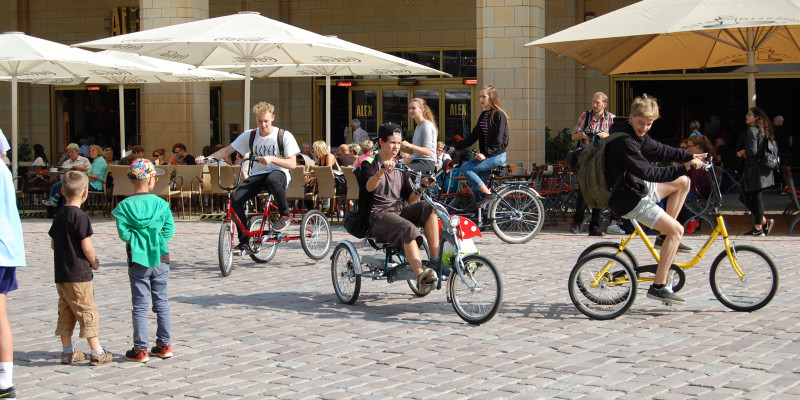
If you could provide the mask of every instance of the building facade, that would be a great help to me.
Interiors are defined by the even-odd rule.
[[[400,79],[373,77],[334,77],[332,102],[332,146],[346,140],[344,130],[355,117],[368,132],[376,132],[378,124],[392,120],[413,131],[413,124],[406,112],[409,99],[422,96],[432,107],[437,118],[440,140],[447,141],[472,129],[480,111],[476,96],[481,85],[492,84],[500,91],[503,107],[510,116],[509,162],[529,163],[544,161],[545,125],[555,130],[574,126],[579,114],[590,106],[592,94],[601,90],[611,95],[611,112],[622,113],[632,96],[648,89],[650,82],[696,81],[697,77],[681,72],[672,75],[608,77],[537,48],[524,48],[525,43],[629,4],[631,0],[279,0],[250,1],[234,0],[100,0],[89,2],[33,0],[7,0],[0,3],[0,30],[20,32],[69,45],[117,34],[227,15],[248,10],[321,34],[330,35],[393,54],[451,73],[453,77],[416,77]],[[325,138],[324,78],[275,78],[253,80],[249,105],[243,104],[243,82],[170,84],[125,86],[126,142],[140,143],[148,150],[165,147],[169,152],[173,143],[183,142],[192,154],[199,154],[204,146],[229,142],[241,131],[243,108],[264,100],[276,105],[276,125],[292,131],[301,143]],[[19,84],[19,137],[31,143],[42,143],[52,156],[58,156],[66,144],[82,138],[117,149],[119,129],[116,87],[65,87]],[[10,95],[0,100],[0,126],[10,131]],[[0,89],[10,93],[9,84],[0,81]],[[684,113],[674,125],[681,125],[690,113]],[[796,80],[796,72],[778,76]],[[744,79],[742,75],[726,75],[725,79]],[[670,127],[669,138],[678,134]],[[705,74],[704,79],[720,78]]]

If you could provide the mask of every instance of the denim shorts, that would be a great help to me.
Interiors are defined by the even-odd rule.
[[[632,211],[623,216],[623,218],[632,219],[636,219],[639,223],[652,228],[658,220],[665,212],[658,204],[661,200],[657,192],[657,183],[645,181],[646,186],[648,190],[648,195],[642,198]]]
[[[18,289],[18,284],[15,272],[18,267],[0,267],[0,294],[7,293]]]

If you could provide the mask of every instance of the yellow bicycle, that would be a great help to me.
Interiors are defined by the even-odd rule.
[[[610,241],[594,243],[582,252],[569,277],[568,289],[571,300],[580,312],[593,319],[604,320],[615,318],[625,313],[634,303],[639,282],[653,281],[659,257],[658,253],[636,220],[632,220],[635,230],[632,234],[622,239],[620,243]],[[760,249],[747,245],[737,246],[731,241],[722,215],[719,210],[721,203],[721,195],[715,169],[707,163],[704,167],[709,176],[711,210],[710,215],[716,220],[716,225],[703,246],[691,260],[683,263],[674,263],[671,267],[667,284],[671,285],[674,292],[678,292],[685,284],[685,270],[698,264],[717,238],[721,236],[726,248],[712,261],[709,278],[712,292],[722,304],[736,311],[755,311],[767,305],[776,294],[779,280],[777,268],[771,258]],[[640,266],[633,254],[627,247],[637,237],[643,241],[656,263]]]

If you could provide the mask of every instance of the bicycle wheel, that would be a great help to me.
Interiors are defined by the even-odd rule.
[[[454,269],[451,275],[448,286],[449,295],[452,300],[453,307],[457,314],[465,321],[471,324],[482,324],[493,318],[499,310],[502,300],[503,287],[499,272],[493,263],[484,256],[474,254],[463,258],[463,280]]]
[[[544,218],[543,205],[537,195],[530,189],[518,187],[513,187],[502,191],[498,194],[499,199],[490,205],[489,216],[492,222],[492,228],[499,238],[508,243],[517,244],[526,243],[536,235],[542,227]]]
[[[331,246],[331,232],[330,223],[322,212],[318,210],[313,210],[306,213],[301,221],[300,232],[300,240],[304,251],[309,258],[316,260],[324,258],[329,251]]]
[[[436,270],[436,267],[431,264],[427,264],[427,262],[430,258],[430,254],[428,246],[426,241],[423,241],[423,243],[420,247],[420,254],[423,260],[423,268],[430,267]],[[417,280],[412,278],[411,280],[407,280],[408,285],[414,294],[419,297],[423,297],[429,294],[431,291],[432,286],[429,286],[428,291],[421,291],[418,289]],[[401,260],[397,256],[393,256],[389,261],[394,262],[401,263]]]
[[[737,265],[744,275],[744,278],[740,278],[733,268],[725,251],[721,252],[713,262],[710,271],[710,283],[712,291],[721,303],[731,309],[738,311],[754,311],[763,307],[771,301],[777,291],[779,279],[777,269],[770,257],[758,248],[744,245],[735,247],[734,255]]]
[[[349,304],[353,304],[359,296],[361,283],[361,275],[356,273],[355,264],[356,255],[351,252],[349,247],[344,244],[340,244],[335,248],[332,258],[331,270],[333,287],[338,298],[342,303]]]
[[[569,295],[573,303],[580,312],[593,319],[604,320],[616,318],[626,312],[632,305],[636,295],[637,283],[633,269],[621,258],[611,253],[592,253],[578,260],[569,277],[568,286]],[[601,270],[606,272],[600,274]]]
[[[638,261],[633,254],[627,247],[620,252],[619,251],[620,244],[612,241],[605,241],[596,243],[589,246],[579,255],[578,260],[591,253],[602,252],[611,253],[622,257],[634,270],[639,267]]]
[[[224,220],[220,229],[218,245],[218,254],[220,270],[223,276],[228,276],[232,273],[233,257],[233,236],[235,233],[232,220]]]
[[[277,242],[273,241],[269,242],[270,235],[267,231],[262,237],[262,244],[253,244],[251,250],[254,250],[249,254],[252,260],[258,263],[267,263],[273,259],[277,250]],[[250,221],[249,231],[252,232],[259,230],[261,226],[261,221],[263,217],[255,217]],[[265,225],[266,230],[269,230],[269,225]]]

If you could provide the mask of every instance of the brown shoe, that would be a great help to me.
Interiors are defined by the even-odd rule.
[[[79,351],[74,351],[71,353],[61,353],[61,363],[67,365],[71,364],[75,364],[86,359],[85,354]]]
[[[90,356],[91,364],[97,366],[95,365],[104,364],[110,362],[113,360],[113,354],[109,352],[104,350],[104,353],[101,355],[90,354]]]

